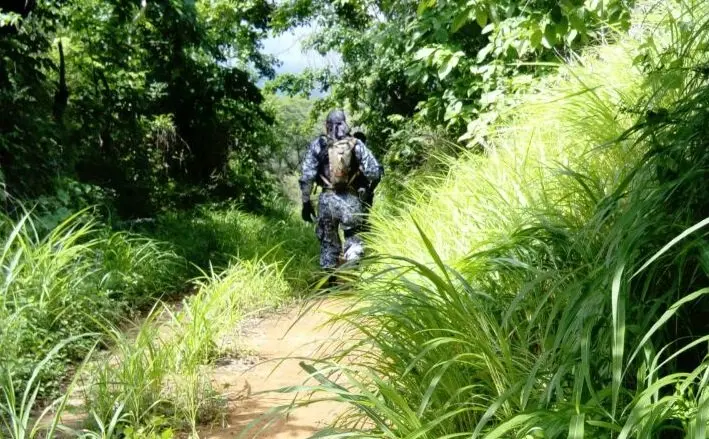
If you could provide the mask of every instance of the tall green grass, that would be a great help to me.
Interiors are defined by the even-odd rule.
[[[40,378],[44,369],[59,352],[67,346],[81,338],[87,337],[91,334],[83,334],[63,340],[52,348],[42,360],[37,363],[24,387],[24,392],[15,387],[12,371],[6,369],[0,381],[0,432],[7,435],[13,439],[29,439],[43,437],[51,438],[62,429],[60,415],[66,406],[68,397],[75,382],[73,379],[68,387],[69,391],[46,406],[39,412],[36,405],[41,388]],[[89,352],[87,359],[91,357]]]
[[[225,407],[223,389],[214,389],[210,374],[216,359],[239,354],[239,324],[244,318],[281,305],[292,299],[292,288],[285,279],[283,267],[258,259],[234,262],[225,271],[206,273],[195,281],[196,293],[185,298],[178,311],[159,302],[134,328],[113,326],[107,319],[96,323],[99,332],[89,339],[96,341],[98,334],[106,349],[91,356],[89,351],[83,365],[79,367],[65,393],[54,402],[39,402],[37,398],[42,388],[42,380],[55,357],[82,337],[75,337],[58,342],[42,361],[37,363],[27,381],[21,381],[23,388],[15,387],[16,376],[8,369],[0,384],[0,433],[15,439],[49,437],[60,430],[65,437],[110,438],[119,436],[139,438],[148,437],[170,438],[178,431],[190,432],[195,438],[198,425],[219,421]],[[61,423],[69,400],[82,400],[83,425],[78,431]]]
[[[158,307],[134,331],[127,333],[113,328],[110,344],[112,354],[86,373],[85,393],[86,405],[97,425],[108,425],[116,416],[116,406],[121,408],[120,429],[131,428],[152,424],[156,418],[164,418],[172,428],[190,431],[195,434],[198,424],[215,421],[223,408],[223,396],[212,385],[209,374],[214,361],[222,356],[232,355],[238,333],[238,323],[248,315],[278,306],[288,300],[291,290],[284,277],[283,267],[260,260],[253,261],[245,260],[233,264],[222,273],[210,273],[197,282],[198,292],[185,299],[179,312],[172,312],[168,308]]]
[[[154,223],[137,228],[136,230],[172,244],[180,255],[193,264],[193,275],[198,276],[200,270],[209,271],[210,267],[225,268],[234,260],[256,260],[261,258],[268,263],[277,263],[284,266],[284,275],[295,292],[305,293],[317,268],[317,261],[319,245],[312,227],[306,224],[292,210],[290,204],[282,200],[275,200],[264,212],[254,213],[244,212],[236,206],[204,206],[189,212],[173,212],[160,216]]]
[[[17,389],[24,389],[23,384],[32,374],[37,363],[60,342],[80,334],[98,331],[104,322],[116,321],[129,310],[170,291],[179,280],[180,260],[174,253],[153,241],[123,233],[109,233],[86,213],[80,212],[68,218],[44,236],[40,236],[36,230],[32,216],[28,214],[16,221],[6,217],[0,217],[0,235],[3,239],[0,256],[3,278],[0,293],[0,349],[4,353],[0,368],[3,375],[11,375]],[[53,356],[39,380],[42,384],[39,391],[41,397],[48,396],[58,389],[67,363],[82,359],[93,342],[86,339],[69,346]]]
[[[0,347],[5,355],[0,366],[6,405],[2,405],[0,435],[23,437],[45,434],[38,422],[29,430],[17,430],[35,422],[34,413],[38,407],[53,406],[50,399],[68,384],[68,366],[84,358],[98,339],[104,351],[92,358],[87,369],[71,374],[81,378],[81,389],[70,396],[84,395],[90,429],[66,434],[90,437],[111,437],[116,434],[139,437],[170,432],[164,424],[194,432],[199,422],[206,422],[220,413],[223,398],[209,383],[209,365],[221,355],[232,355],[238,322],[251,313],[273,308],[306,291],[312,276],[317,253],[313,232],[277,201],[267,216],[245,213],[233,207],[206,206],[193,212],[169,213],[130,232],[112,232],[85,212],[78,212],[44,234],[35,227],[36,220],[29,214],[16,221],[6,217],[0,218],[0,234],[5,240],[0,261],[5,276],[0,297]],[[174,312],[159,299],[190,286],[196,293],[185,298],[179,312]],[[126,317],[134,320],[133,310],[147,312],[134,329],[127,328]],[[86,333],[95,334],[88,338],[71,338]],[[29,391],[32,398],[21,397]],[[41,361],[50,350],[52,355]],[[197,273],[200,277],[188,283]]]
[[[378,261],[379,274],[366,275],[347,298],[351,308],[334,320],[349,325],[354,345],[308,369],[333,399],[349,402],[351,409],[328,434],[336,436],[406,438],[501,437],[593,438],[707,437],[709,414],[709,356],[707,233],[709,211],[706,200],[709,178],[708,111],[709,16],[705,3],[657,4],[648,15],[636,17],[652,28],[652,41],[624,38],[620,44],[596,49],[540,84],[540,91],[528,97],[507,123],[489,134],[493,148],[483,157],[470,157],[454,164],[444,181],[433,181],[399,217],[377,216],[371,243],[381,253],[403,255]]]
[[[539,92],[525,97],[511,113],[506,123],[494,127],[488,135],[489,147],[484,154],[470,153],[450,163],[447,175],[422,176],[423,183],[414,184],[410,202],[393,216],[386,205],[376,204],[370,245],[377,253],[401,255],[430,261],[430,257],[417,232],[415,222],[424,230],[446,261],[457,262],[465,258],[471,250],[494,246],[543,210],[545,206],[566,207],[558,210],[570,221],[585,220],[595,206],[585,204],[584,193],[578,193],[575,180],[582,177],[594,195],[612,190],[627,174],[640,153],[626,142],[620,142],[599,152],[598,146],[617,138],[634,123],[635,116],[621,110],[634,107],[643,92],[643,72],[633,64],[635,46],[629,42],[623,45],[598,47],[567,65],[561,65],[559,74],[541,81],[538,86]]]

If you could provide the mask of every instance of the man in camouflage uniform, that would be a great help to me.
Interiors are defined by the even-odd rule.
[[[337,109],[328,114],[325,126],[326,134],[319,137],[310,145],[303,161],[300,183],[303,204],[302,216],[305,221],[312,222],[315,214],[310,198],[314,182],[324,189],[319,198],[316,234],[321,243],[320,265],[324,270],[336,269],[342,250],[345,263],[359,260],[364,254],[363,242],[358,235],[365,224],[363,216],[363,203],[369,200],[381,178],[382,168],[371,152],[360,140],[356,140],[353,158],[358,171],[364,178],[356,179],[350,187],[344,190],[334,190],[328,183],[331,179],[329,173],[328,141],[339,140],[350,136],[344,112]],[[338,234],[339,227],[342,227],[345,237],[344,250]]]

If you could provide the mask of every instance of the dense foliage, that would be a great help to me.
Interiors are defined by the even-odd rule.
[[[0,435],[15,438],[51,437],[69,399],[79,400],[85,419],[80,429],[63,432],[78,437],[169,438],[218,419],[226,400],[210,379],[210,368],[220,356],[234,355],[234,329],[244,316],[304,294],[318,277],[316,235],[273,190],[280,182],[288,199],[299,200],[294,175],[306,146],[321,129],[322,111],[336,104],[349,110],[351,125],[365,128],[370,147],[385,160],[387,179],[379,188],[366,248],[377,256],[344,277],[354,281],[328,298],[343,301],[333,319],[345,332],[319,359],[301,364],[316,382],[313,392],[349,405],[350,410],[319,437],[423,438],[642,438],[707,437],[709,413],[707,190],[708,177],[709,17],[706,1],[546,0],[284,0],[108,0],[18,1],[0,9],[0,180],[2,184],[0,326]],[[266,86],[292,96],[263,93],[255,84],[258,76],[273,77],[273,60],[259,52],[262,37],[301,25],[315,25],[309,46],[322,53],[338,52],[342,62],[337,68],[282,75]],[[113,215],[108,226],[77,206],[102,203]],[[191,292],[177,307],[164,306],[160,299],[179,291]],[[116,325],[143,310],[146,317],[127,333]],[[330,93],[317,102],[305,97],[318,85]],[[63,378],[82,358],[91,359],[70,379]],[[32,214],[21,210],[26,201],[39,206]],[[281,392],[310,390],[295,383]],[[64,396],[53,403],[46,398],[62,391]]]
[[[175,290],[186,278],[185,263],[164,244],[135,235],[109,232],[88,215],[83,213],[70,216],[44,235],[38,233],[36,223],[28,213],[18,222],[4,216],[0,217],[0,228],[3,238],[0,262],[3,269],[3,286],[0,292],[0,348],[4,354],[0,370],[2,384],[9,378],[16,388],[24,390],[24,383],[32,374],[37,363],[58,344],[73,337],[100,332],[103,326],[124,317],[129,311],[150,305],[160,297]],[[55,394],[65,377],[67,363],[81,360],[95,341],[89,336],[64,348],[60,355],[55,355],[42,372],[39,396],[46,397]]]
[[[261,38],[265,35],[271,6],[264,1],[197,1],[137,2],[136,1],[93,1],[39,2],[25,18],[3,11],[0,16],[3,24],[0,46],[0,105],[4,112],[0,128],[0,159],[6,191],[20,198],[54,195],[71,187],[73,181],[99,189],[91,203],[103,197],[114,198],[118,211],[125,216],[147,215],[170,206],[189,206],[212,195],[236,199],[253,206],[269,191],[268,177],[256,165],[268,154],[269,145],[263,140],[273,118],[261,108],[263,97],[254,83],[255,74],[272,75],[271,60],[258,51]]]
[[[272,131],[273,138],[272,143],[273,153],[271,157],[270,166],[272,170],[280,175],[299,170],[300,164],[309,144],[322,132],[322,123],[323,115],[313,113],[315,101],[301,96],[293,96],[293,97],[270,94],[267,98],[267,108],[273,113],[275,121]]]
[[[311,101],[270,96],[268,102],[255,84],[259,77],[272,77],[274,60],[260,52],[273,7],[267,1],[48,1],[21,1],[0,4],[0,174],[3,207],[7,214],[1,217],[3,289],[0,293],[0,348],[5,352],[0,367],[0,436],[24,437],[36,435],[24,413],[44,405],[70,382],[66,372],[91,352],[91,346],[124,349],[138,363],[149,349],[175,359],[173,349],[199,349],[199,356],[156,371],[164,375],[150,375],[150,367],[137,363],[145,374],[132,376],[131,358],[120,371],[108,364],[83,394],[97,408],[92,414],[103,429],[141,437],[142,425],[167,413],[164,390],[173,383],[159,380],[178,373],[185,377],[185,392],[178,390],[171,405],[176,427],[185,427],[185,417],[191,416],[192,428],[198,414],[185,412],[200,398],[213,399],[214,391],[203,389],[205,366],[214,353],[203,326],[182,317],[175,330],[191,332],[191,346],[164,346],[154,337],[157,327],[150,319],[142,326],[149,336],[144,345],[122,337],[115,325],[144,312],[161,299],[193,288],[187,279],[204,275],[203,290],[219,289],[220,299],[210,292],[189,301],[195,312],[221,312],[219,319],[212,314],[210,322],[219,331],[229,331],[235,321],[254,308],[276,305],[306,289],[313,271],[314,236],[278,200],[272,175],[292,172],[313,130],[306,123]],[[144,398],[154,398],[153,413],[144,413]],[[85,205],[101,205],[92,214],[75,212]],[[240,281],[245,294],[237,300],[232,290]],[[267,215],[259,217],[243,212],[257,207]],[[144,385],[156,392],[141,394],[132,386]],[[114,388],[117,376],[125,380],[125,389]],[[226,205],[195,205],[228,199]],[[109,226],[132,230],[116,233]]]
[[[535,83],[536,91],[525,96],[507,119],[494,125],[488,133],[492,147],[485,156],[470,153],[451,163],[445,178],[429,179],[411,192],[410,201],[393,216],[390,211],[377,215],[370,243],[380,252],[397,256],[379,261],[379,273],[364,276],[354,302],[347,291],[349,310],[334,319],[349,324],[355,343],[310,370],[331,391],[332,398],[350,404],[351,410],[329,434],[376,438],[386,437],[641,438],[707,437],[709,397],[708,312],[707,219],[706,187],[709,163],[706,146],[708,77],[706,73],[709,15],[705,2],[661,3],[637,11],[634,32],[614,44],[586,50],[575,62],[561,67],[558,73]]]
[[[608,28],[628,28],[628,3],[622,0],[577,2],[535,1],[384,1],[350,0],[344,1],[292,0],[283,3],[277,12],[274,25],[277,29],[303,23],[315,24],[319,30],[310,41],[310,46],[323,54],[333,50],[341,54],[342,64],[335,70],[309,71],[297,78],[287,74],[277,79],[281,88],[293,92],[319,84],[331,92],[325,102],[347,104],[356,116],[356,123],[365,127],[373,150],[381,154],[387,153],[387,169],[406,171],[421,165],[426,156],[425,150],[447,144],[443,142],[428,142],[430,136],[420,137],[420,133],[443,135],[452,140],[462,137],[471,147],[485,142],[480,133],[487,124],[497,119],[499,108],[515,93],[526,88],[530,77],[549,70],[538,62],[555,60],[582,46],[602,41],[612,34]]]
[[[86,426],[109,437],[120,432],[134,438],[147,438],[145,430],[188,429],[217,417],[224,407],[223,400],[208,382],[209,364],[222,355],[234,355],[234,345],[224,342],[234,339],[234,328],[242,317],[264,308],[274,307],[304,293],[314,278],[317,244],[310,229],[280,203],[269,207],[267,216],[248,213],[226,206],[209,206],[189,212],[173,212],[157,216],[156,221],[133,223],[133,232],[112,232],[85,211],[70,217],[46,232],[39,232],[37,222],[30,214],[17,221],[0,216],[3,240],[0,261],[4,276],[0,299],[0,347],[4,355],[0,367],[0,435],[16,438],[34,437],[48,427],[47,416],[24,417],[23,413],[39,413],[39,409],[66,403],[69,397],[87,401]],[[196,292],[185,299],[180,312],[166,314],[161,300],[175,301],[184,290]],[[92,362],[75,370],[85,357]],[[67,392],[55,403],[50,401],[63,391]],[[81,390],[73,390],[77,380],[82,380]],[[165,331],[179,335],[165,339]],[[49,415],[61,416],[61,407]],[[118,368],[111,356],[120,359]],[[123,331],[135,323],[135,330]]]

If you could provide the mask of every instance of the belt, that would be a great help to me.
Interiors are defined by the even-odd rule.
[[[322,186],[322,192],[334,193],[339,194],[351,194],[353,195],[357,193],[357,192],[353,187],[349,187],[340,189],[336,188]]]
[[[348,192],[355,195],[357,191],[356,191],[352,185],[352,184],[360,173],[358,170],[349,180],[346,188],[342,189],[338,189],[334,188],[332,184],[324,175],[320,175],[320,178],[323,183],[322,187],[324,192],[327,190],[332,192],[339,193],[346,193]]]

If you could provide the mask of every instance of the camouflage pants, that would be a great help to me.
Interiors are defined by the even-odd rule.
[[[361,202],[356,195],[347,193],[337,193],[329,191],[323,191],[319,198],[319,212],[316,233],[321,243],[320,266],[325,269],[336,268],[341,254],[345,262],[354,262],[360,259],[364,253],[363,242],[358,235],[363,224],[363,211]],[[343,247],[339,234],[339,227],[343,229],[345,240]]]

